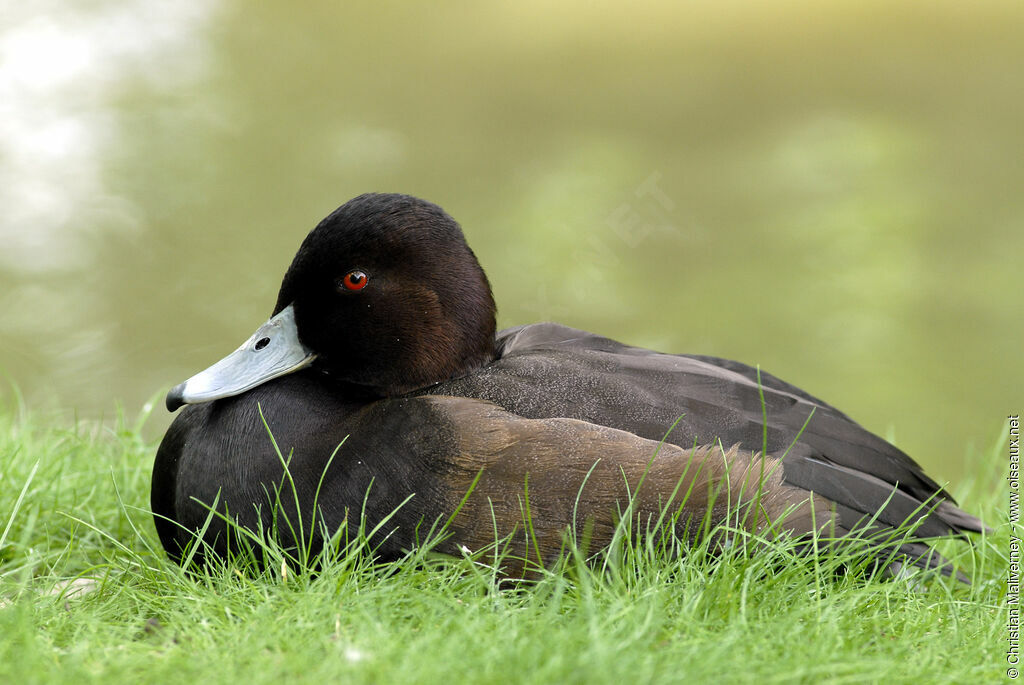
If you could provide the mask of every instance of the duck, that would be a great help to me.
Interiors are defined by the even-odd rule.
[[[234,352],[169,390],[165,406],[177,414],[156,451],[150,500],[157,532],[170,559],[202,564],[231,554],[234,530],[272,531],[284,549],[323,548],[336,536],[376,530],[372,551],[381,561],[400,558],[423,543],[424,531],[440,529],[435,551],[457,556],[489,549],[504,575],[521,577],[560,558],[568,536],[603,550],[626,522],[632,534],[670,533],[684,548],[713,537],[721,548],[741,534],[844,541],[857,531],[886,541],[871,552],[894,567],[920,567],[950,573],[950,563],[928,545],[927,539],[987,530],[980,519],[968,513],[908,455],[824,401],[756,367],[712,356],[660,353],[548,321],[496,331],[496,307],[489,281],[456,220],[436,204],[405,194],[367,193],[345,203],[309,231],[284,276],[270,318]],[[912,529],[893,543],[886,534]]]

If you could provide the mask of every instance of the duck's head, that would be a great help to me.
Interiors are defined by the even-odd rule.
[[[272,317],[233,353],[172,389],[166,399],[168,409],[236,395],[274,378],[310,366],[371,395],[386,396],[401,394],[471,372],[490,361],[494,356],[495,306],[487,278],[464,238],[458,223],[438,206],[410,196],[394,194],[364,194],[348,202],[324,219],[304,240],[284,277]]]

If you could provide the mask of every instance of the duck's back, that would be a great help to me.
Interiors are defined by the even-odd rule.
[[[683,447],[716,443],[760,452],[766,436],[768,453],[783,457],[784,481],[817,493],[834,502],[843,524],[848,527],[882,509],[881,521],[895,527],[914,515],[924,501],[943,502],[918,530],[921,535],[940,535],[953,531],[981,529],[980,521],[956,508],[951,498],[905,453],[871,433],[830,405],[767,373],[739,363],[705,356],[665,354],[630,346],[558,324],[546,323],[508,329],[498,334],[498,357],[493,363],[469,375],[433,386],[427,393],[471,397],[489,400],[516,414],[530,418],[568,417],[627,431],[647,439],[667,441]]]

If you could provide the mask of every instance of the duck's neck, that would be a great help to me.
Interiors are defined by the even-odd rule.
[[[313,368],[323,374],[342,396],[356,398],[373,398],[398,397],[429,388],[439,383],[472,374],[492,362],[496,357],[493,334],[487,343],[458,357],[450,356],[445,358],[434,353],[439,349],[424,341],[410,354],[402,358],[395,359],[389,364],[379,366],[373,363],[355,369],[350,365],[340,368],[328,357],[318,359]]]

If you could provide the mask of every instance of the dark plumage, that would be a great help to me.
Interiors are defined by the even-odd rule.
[[[398,508],[378,552],[390,558],[415,545],[417,535],[453,513],[479,473],[479,481],[456,518],[442,550],[478,549],[509,533],[514,555],[554,558],[567,527],[592,532],[592,545],[606,544],[631,492],[640,527],[666,505],[674,491],[689,492],[674,531],[687,542],[698,536],[702,520],[721,521],[727,510],[757,500],[759,514],[748,518],[748,528],[783,519],[779,528],[801,536],[817,530],[843,535],[877,514],[871,530],[881,532],[911,520],[924,537],[982,530],[982,522],[963,511],[912,459],[826,403],[770,375],[737,362],[703,356],[660,354],[548,322],[495,332],[495,308],[488,281],[455,221],[437,206],[409,196],[370,194],[355,198],[327,217],[307,236],[285,276],[271,320],[234,354],[170,391],[169,409],[191,403],[175,420],[161,444],[154,469],[152,503],[161,540],[174,559],[206,519],[212,502],[251,529],[271,522],[268,494],[282,482],[282,467],[259,417],[260,408],[282,451],[288,455],[306,531],[318,488],[317,514],[329,530],[357,523],[362,506],[370,526]],[[942,559],[918,542],[902,548],[914,564],[942,567]],[[528,483],[531,521],[539,549],[530,550],[523,532],[524,485]],[[216,519],[205,534],[217,554],[225,553],[225,527]],[[283,514],[297,522],[296,501],[282,497]],[[759,458],[766,423],[768,458]],[[663,446],[657,445],[677,419]],[[285,546],[296,544],[284,531]]]

